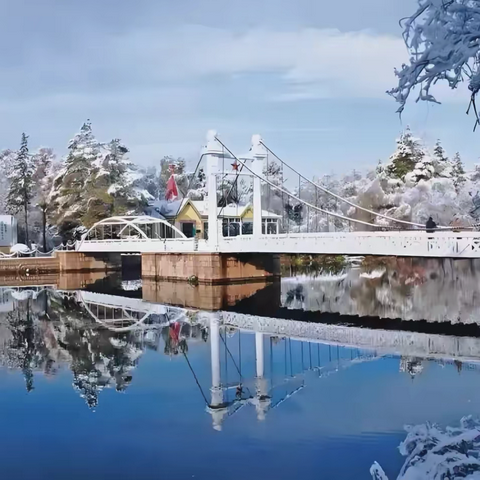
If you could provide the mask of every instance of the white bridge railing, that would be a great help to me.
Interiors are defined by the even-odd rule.
[[[84,241],[77,250],[83,252],[158,253],[215,253],[237,253],[294,254],[299,253],[310,254],[361,255],[432,257],[457,258],[480,258],[480,232],[442,232],[428,233],[424,231],[392,231],[388,232],[359,232],[264,235],[260,237],[245,235],[234,237],[220,237],[217,247],[213,248],[207,240],[189,239],[147,239],[97,240]]]
[[[354,218],[324,209],[301,198],[301,180],[296,195],[264,177],[264,167],[272,150],[267,149],[260,136],[254,136],[249,154],[244,158],[237,157],[218,138],[215,132],[210,132],[201,158],[206,157],[207,195],[205,202],[207,207],[208,240],[186,238],[180,228],[165,220],[147,216],[129,217],[113,217],[102,220],[90,228],[76,247],[79,252],[165,253],[244,253],[365,255],[462,258],[480,258],[480,232],[474,231],[474,227],[465,227],[463,232],[455,231],[454,227],[439,227],[433,234],[422,230],[421,224],[395,219],[359,206],[310,181],[293,169],[303,180],[322,192],[357,209],[389,221],[391,225],[405,224],[417,230],[388,230],[389,226],[384,226]],[[223,237],[223,207],[218,212],[217,176],[234,175],[236,183],[240,174],[251,177],[253,196],[253,213],[251,234],[232,237]],[[282,212],[294,204],[304,210],[307,218],[306,231],[311,232],[310,212],[314,212],[317,221],[320,214],[328,219],[333,218],[344,227],[367,230],[361,231],[329,232],[301,233],[289,233],[291,219],[284,219],[283,228],[288,234],[264,234],[268,229],[263,217],[262,187],[268,186],[282,201]],[[225,160],[234,160],[237,167],[233,172],[224,172]],[[275,231],[279,231],[278,218]]]

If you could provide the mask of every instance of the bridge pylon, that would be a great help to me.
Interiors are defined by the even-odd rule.
[[[252,136],[251,154],[253,159],[251,168],[255,174],[253,177],[253,237],[260,238],[262,234],[262,202],[261,179],[264,175],[264,163],[267,157],[268,153],[262,142],[262,137],[257,134]]]
[[[202,154],[206,157],[207,187],[208,225],[208,243],[211,251],[216,253],[219,249],[220,227],[217,217],[217,176],[224,168],[225,159],[231,159],[231,156],[227,153],[223,147],[218,141],[216,137],[216,131],[210,130],[207,134],[207,143],[203,150]]]

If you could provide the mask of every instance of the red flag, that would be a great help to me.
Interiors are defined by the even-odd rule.
[[[174,200],[177,196],[178,198],[178,193],[177,186],[175,180],[174,175],[172,174],[167,183],[166,192],[165,197],[167,201]]]

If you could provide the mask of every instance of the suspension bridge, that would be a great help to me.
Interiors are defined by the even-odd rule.
[[[204,227],[203,237],[187,238],[179,228],[165,219],[146,216],[108,218],[93,225],[76,245],[76,252],[88,253],[111,252],[153,254],[169,253],[180,254],[294,254],[298,253],[317,254],[404,256],[458,258],[480,258],[480,234],[473,226],[460,229],[441,225],[433,231],[426,232],[424,225],[388,216],[371,210],[342,197],[309,179],[276,155],[263,141],[259,135],[252,136],[252,144],[248,154],[236,156],[214,132],[209,132],[199,163],[206,162],[208,220]],[[245,178],[252,183],[253,217],[251,228],[237,228],[233,237],[225,227],[224,207],[218,207],[217,191],[219,182],[231,177],[232,189],[236,187],[239,178]],[[348,215],[329,210],[325,205],[325,199],[348,206]],[[281,165],[281,179],[270,179],[268,165],[273,159]],[[276,198],[278,218],[267,220],[261,214],[271,208],[272,198]],[[287,171],[298,178],[298,185],[293,192],[287,189],[285,176]],[[302,198],[302,188],[313,192],[308,199]]]
[[[179,347],[177,352],[183,354],[205,401],[206,409],[212,417],[213,429],[220,430],[224,421],[245,406],[254,406],[258,420],[263,420],[269,412],[306,387],[308,378],[322,378],[363,363],[391,357],[401,358],[400,367],[412,375],[420,372],[423,359],[446,364],[461,364],[467,369],[480,370],[480,338],[465,337],[320,324],[249,315],[226,311],[208,312],[156,304],[140,300],[84,291],[61,292],[72,296],[84,307],[84,312],[103,328],[116,332],[146,335],[150,332],[174,325],[197,326],[208,332],[210,352],[211,382],[208,390],[200,384],[195,371],[195,363],[190,361],[187,351]],[[251,356],[253,348],[254,370],[241,358]],[[183,337],[184,328],[179,326],[178,337]]]
[[[166,343],[164,332],[168,329],[167,337],[173,341],[168,352],[184,357],[205,403],[206,411],[211,415],[213,429],[220,430],[227,419],[243,408],[252,408],[260,421],[311,383],[364,363],[391,357],[399,361],[399,368],[412,376],[418,375],[427,361],[469,370],[480,371],[480,339],[466,336],[460,337],[445,335],[320,324],[223,311],[209,312],[158,304],[136,299],[84,291],[56,291],[55,295],[64,295],[75,300],[82,308],[86,318],[91,318],[102,329],[107,329],[127,343],[133,340],[140,345],[156,349],[162,337]],[[208,338],[210,379],[206,379],[204,373],[197,375],[199,356],[190,357],[187,344],[204,343]],[[26,290],[12,288],[0,290],[7,311],[11,301],[23,301],[33,297],[46,288]]]

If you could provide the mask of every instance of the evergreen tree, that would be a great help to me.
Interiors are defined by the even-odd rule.
[[[206,186],[206,175],[203,168],[200,168],[196,176],[192,174],[187,175],[190,177],[188,188],[187,197],[192,200],[204,200],[207,191]]]
[[[37,153],[33,155],[32,159],[34,168],[33,181],[35,188],[35,204],[40,211],[41,215],[43,252],[47,251],[47,221],[50,210],[50,204],[49,197],[53,182],[53,176],[55,169],[54,165],[55,155],[52,149],[48,148],[40,148]]]
[[[0,152],[0,214],[6,214],[8,210],[7,202],[7,198],[9,189],[10,182],[9,178],[13,161],[17,153],[9,149]]]
[[[139,170],[139,173],[141,176],[137,182],[138,187],[147,191],[154,199],[158,199],[161,197],[160,192],[160,177],[157,171],[157,168],[153,166],[146,169]],[[166,193],[163,191],[163,195]]]
[[[458,151],[453,158],[453,162],[452,175],[454,179],[454,184],[457,190],[466,180],[464,166]]]
[[[465,173],[464,167],[459,152],[457,152],[454,157],[453,159],[454,167],[454,173],[456,176],[460,175],[464,175]]]
[[[285,201],[285,195],[270,185],[262,182],[262,203],[265,209],[278,214],[282,214],[284,209],[283,201]],[[283,169],[281,165],[275,161],[271,160],[264,163],[263,176],[274,185],[280,188],[284,189]]]
[[[105,153],[94,185],[101,210],[97,213],[95,221],[105,216],[106,212],[110,215],[119,215],[124,214],[129,211],[138,209],[141,199],[136,196],[134,185],[137,179],[138,174],[134,165],[128,158],[128,148],[118,139],[114,139],[104,146]],[[109,195],[105,198],[105,191]],[[102,200],[105,208],[101,206]],[[90,216],[94,213],[90,211]]]
[[[449,159],[448,158],[445,151],[441,145],[440,139],[439,141],[438,139],[433,150],[435,159],[439,161],[440,162],[445,162]]]
[[[80,224],[82,217],[87,213],[89,200],[87,195],[85,194],[91,187],[93,179],[92,176],[95,164],[98,160],[100,150],[100,146],[93,133],[90,121],[88,120],[83,125],[80,131],[70,142],[68,148],[69,151],[64,161],[63,167],[60,173],[54,180],[51,199],[54,205],[55,211],[55,221],[59,226],[63,223],[69,221],[75,223]]]
[[[28,210],[33,197],[34,186],[33,181],[33,166],[30,154],[28,148],[28,137],[24,132],[22,135],[20,150],[15,155],[10,173],[10,183],[6,201],[8,210],[12,213],[17,213],[22,210],[24,211],[25,231],[25,244],[29,244]]]
[[[114,185],[118,184],[123,187],[127,184],[126,176],[129,170],[133,169],[133,165],[126,156],[129,151],[127,147],[121,143],[120,139],[114,139],[106,145],[106,153],[101,164],[102,169],[108,178],[108,182],[110,185]]]
[[[424,152],[422,147],[420,141],[413,136],[409,127],[407,127],[405,131],[397,141],[397,148],[393,155],[390,158],[390,162],[385,168],[385,173],[390,177],[398,178],[403,180],[406,174],[413,171],[415,168],[417,163],[422,160],[424,156]]]

